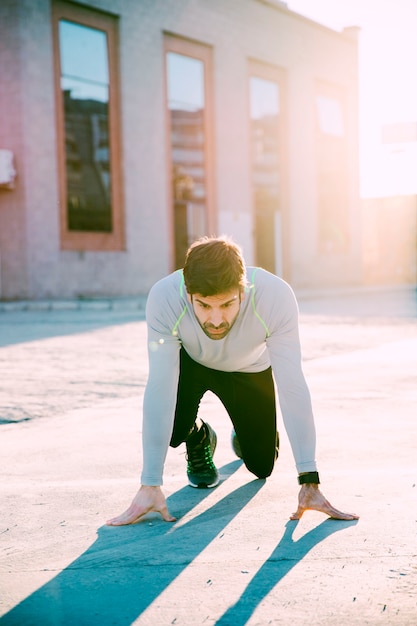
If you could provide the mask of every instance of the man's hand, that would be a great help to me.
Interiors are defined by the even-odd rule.
[[[166,501],[161,489],[159,486],[146,486],[142,485],[139,490],[128,509],[123,513],[117,517],[111,519],[106,522],[107,525],[114,526],[133,524],[137,522],[148,513],[153,512],[159,513],[165,521],[170,522],[176,521],[175,517],[171,516],[167,508]]]
[[[325,513],[331,518],[336,519],[349,521],[359,519],[359,515],[344,513],[338,510],[331,505],[321,492],[316,484],[305,484],[301,487],[298,499],[298,508],[296,512],[291,515],[290,520],[299,520],[306,510],[314,510]]]

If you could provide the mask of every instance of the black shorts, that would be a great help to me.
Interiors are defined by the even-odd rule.
[[[260,478],[268,477],[272,471],[276,456],[276,406],[275,391],[271,367],[259,373],[225,372],[205,367],[195,362],[182,347],[180,353],[180,371],[173,432],[170,444],[174,448],[184,442],[196,419],[200,402],[206,391],[211,391],[220,399],[230,417],[240,445],[243,460],[248,470]]]

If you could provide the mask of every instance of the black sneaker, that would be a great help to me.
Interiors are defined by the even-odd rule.
[[[241,450],[240,444],[233,428],[231,436],[231,444],[234,452],[238,458],[242,459],[243,457]],[[278,457],[279,453],[279,434],[277,430],[276,437],[276,446],[275,461]]]
[[[186,441],[187,457],[187,473],[189,485],[196,488],[211,488],[217,486],[219,482],[218,472],[213,462],[213,456],[217,442],[217,437],[215,432],[208,424],[203,422],[204,437],[201,442],[193,446],[191,443]]]

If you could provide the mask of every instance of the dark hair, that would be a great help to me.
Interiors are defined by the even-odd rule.
[[[183,271],[186,289],[189,294],[200,294],[205,297],[228,292],[235,288],[242,289],[246,284],[245,266],[241,250],[237,244],[225,237],[214,238],[202,237],[191,245],[186,254],[185,263]]]

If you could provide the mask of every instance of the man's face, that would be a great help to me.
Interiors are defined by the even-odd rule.
[[[205,334],[210,338],[214,340],[219,340],[224,338],[233,326],[239,312],[242,295],[239,289],[234,289],[229,292],[210,296],[202,296],[199,294],[188,295],[188,298],[192,305],[198,321]]]

